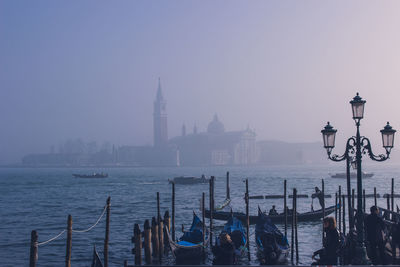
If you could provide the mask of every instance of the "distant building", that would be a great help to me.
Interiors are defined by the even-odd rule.
[[[154,143],[153,147],[149,146],[123,146],[118,149],[117,164],[124,166],[175,166],[179,165],[179,153],[174,146],[168,145],[168,134],[167,115],[166,102],[163,96],[160,79],[158,81],[158,86],[153,108],[153,137]]]
[[[256,163],[256,133],[248,128],[242,131],[237,131],[225,132],[225,128],[222,122],[219,120],[217,115],[215,115],[212,121],[208,124],[207,131],[198,133],[196,126],[192,134],[189,134],[182,132],[182,136],[172,138],[169,142],[171,146],[174,145],[179,152],[179,156],[180,164],[184,166],[207,165],[251,165]]]
[[[157,91],[156,98],[154,102],[153,123],[154,146],[155,147],[164,147],[167,145],[168,141],[168,128],[167,121],[166,102],[163,97],[161,86],[160,78],[159,78]]]

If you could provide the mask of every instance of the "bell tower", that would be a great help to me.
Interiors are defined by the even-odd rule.
[[[167,117],[166,106],[166,102],[163,97],[162,92],[160,77],[158,80],[158,87],[155,101],[154,101],[153,124],[154,143],[154,147],[162,147],[167,145],[168,139]]]

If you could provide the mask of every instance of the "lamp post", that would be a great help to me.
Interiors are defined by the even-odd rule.
[[[358,265],[368,264],[368,259],[366,252],[364,241],[364,216],[362,208],[362,170],[361,165],[362,159],[362,155],[367,153],[370,158],[375,161],[384,161],[388,159],[394,143],[394,135],[396,131],[390,126],[388,121],[384,129],[380,131],[382,135],[383,146],[386,151],[386,155],[382,154],[378,155],[373,154],[369,138],[360,135],[359,126],[364,114],[364,108],[366,101],[361,98],[358,93],[350,102],[352,108],[353,118],[355,120],[356,128],[356,135],[351,137],[347,141],[345,151],[343,155],[332,154],[332,151],[335,145],[335,139],[337,130],[332,127],[329,122],[327,124],[321,132],[323,137],[324,147],[326,148],[329,159],[336,162],[346,160],[348,166],[355,153],[355,164],[357,171],[357,204],[356,221],[357,239],[356,254],[353,260],[353,264],[360,264]],[[349,176],[348,178],[348,186],[349,184]],[[351,195],[349,191],[347,195]]]

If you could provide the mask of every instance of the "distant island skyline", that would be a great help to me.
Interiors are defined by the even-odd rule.
[[[284,162],[290,164],[319,162],[319,157],[315,155],[323,155],[323,150],[318,151],[321,143],[293,144],[276,141],[256,141],[256,131],[247,126],[246,130],[226,131],[224,125],[215,114],[209,123],[205,131],[199,130],[195,124],[192,131],[188,132],[184,123],[182,127],[180,136],[168,137],[168,125],[167,102],[163,95],[160,78],[153,106],[153,145],[132,146],[123,144],[116,145],[109,142],[104,142],[99,149],[96,142],[92,141],[85,143],[80,139],[68,140],[56,150],[53,145],[49,153],[30,154],[22,157],[22,165],[27,166],[150,166],[215,166],[273,164]]]

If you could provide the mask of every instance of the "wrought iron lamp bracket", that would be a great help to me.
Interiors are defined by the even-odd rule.
[[[331,155],[331,151],[328,151],[328,158],[333,161],[338,162],[345,160],[349,157],[350,157],[352,156],[350,155],[355,153],[355,149],[356,141],[355,137],[350,137],[347,141],[346,145],[346,149],[343,155],[340,155],[340,156],[336,154]]]
[[[387,160],[389,157],[390,152],[387,152],[386,150],[386,155],[382,154],[376,155],[373,153],[370,141],[367,137],[362,137],[361,141],[362,151],[363,154],[368,154],[368,155],[372,160],[380,162]]]

